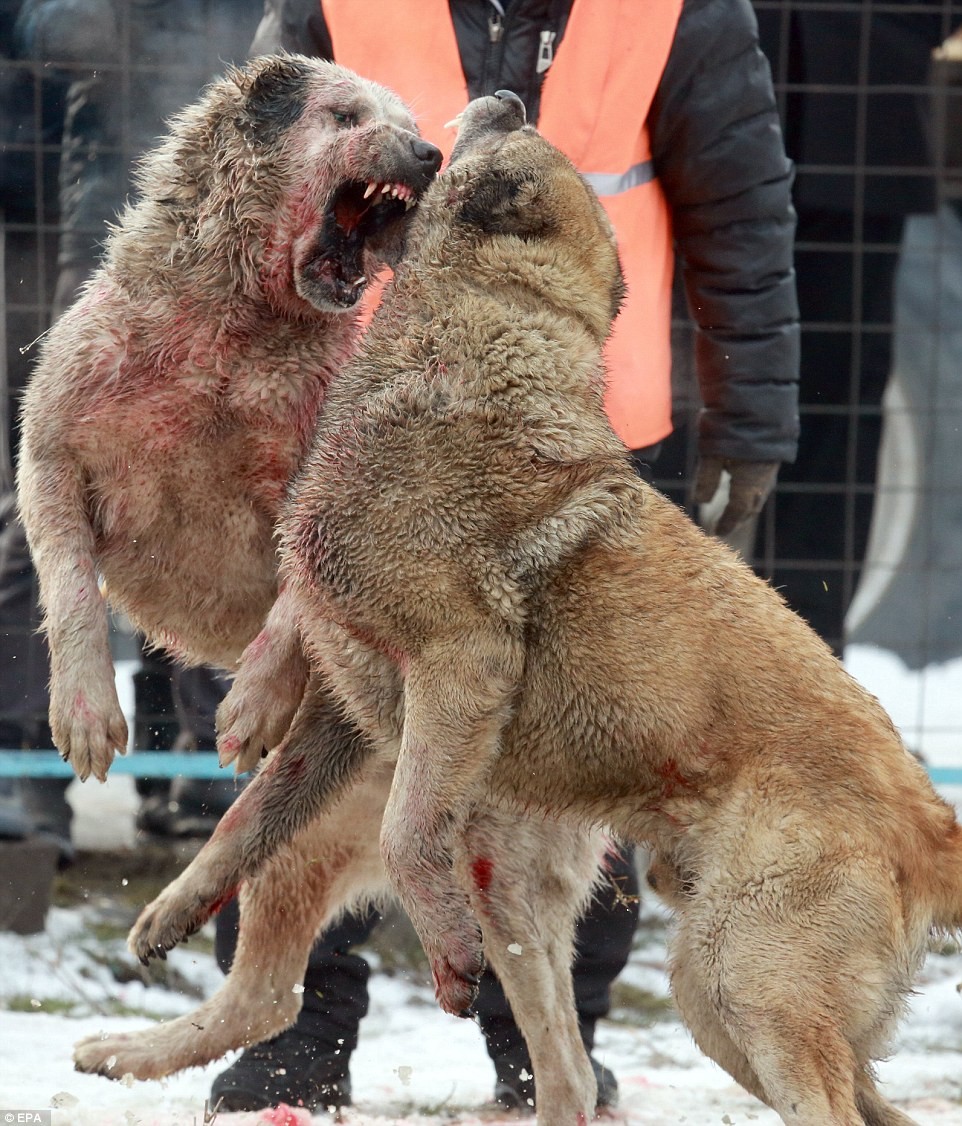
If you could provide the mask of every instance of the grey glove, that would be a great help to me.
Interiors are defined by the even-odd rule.
[[[730,474],[729,495],[728,502],[715,527],[714,534],[722,538],[753,516],[758,514],[774,487],[780,463],[717,457],[703,457],[698,463],[693,500],[697,503],[708,503],[714,496],[718,488],[723,469]]]

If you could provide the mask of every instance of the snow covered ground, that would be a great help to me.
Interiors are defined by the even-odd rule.
[[[161,1083],[117,1083],[73,1072],[70,1060],[74,1040],[100,1030],[134,1029],[193,1007],[195,1000],[136,979],[118,985],[115,962],[125,957],[120,936],[105,936],[103,906],[51,909],[45,934],[24,937],[0,933],[0,1124],[33,1120],[8,1116],[14,1111],[52,1108],[52,1126],[202,1126],[212,1120],[204,1108],[211,1081],[224,1064],[194,1070]],[[351,1065],[356,1105],[342,1117],[351,1126],[493,1122],[477,1111],[491,1094],[493,1075],[476,1026],[440,1013],[423,981],[376,971],[371,982],[371,1010]],[[673,1123],[777,1126],[778,1118],[703,1057],[672,1013],[659,1011],[658,1000],[668,996],[664,964],[664,911],[646,899],[635,954],[621,981],[653,996],[656,1002],[642,1011],[624,1004],[599,1029],[597,1053],[617,1075],[623,1097],[614,1121],[634,1126],[666,1126]],[[962,951],[956,945],[931,953],[892,1058],[879,1067],[884,1092],[923,1126],[962,1126]],[[962,661],[910,675],[895,658],[876,650],[858,649],[846,655],[852,672],[883,700],[912,746],[922,751],[932,766],[962,767]],[[116,777],[104,787],[74,784],[69,796],[77,811],[77,838],[81,847],[124,847],[133,843],[132,817],[136,804],[130,777]],[[214,990],[221,979],[211,955],[190,946],[171,952],[169,964],[200,995]],[[297,1110],[215,1117],[219,1126],[304,1126],[329,1120]],[[962,805],[962,787],[940,787],[949,799]]]

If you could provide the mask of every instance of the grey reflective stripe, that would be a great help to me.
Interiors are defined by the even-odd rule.
[[[623,193],[643,184],[648,183],[655,179],[653,164],[650,160],[636,164],[622,174],[604,173],[583,173],[584,178],[599,196],[609,196]]]

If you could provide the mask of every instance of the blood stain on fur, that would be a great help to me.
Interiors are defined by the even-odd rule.
[[[471,872],[474,885],[484,905],[489,906],[489,891],[493,876],[493,863],[488,857],[475,857],[471,863]]]

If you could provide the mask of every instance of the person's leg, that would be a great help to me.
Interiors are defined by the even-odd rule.
[[[611,854],[606,878],[586,913],[579,922],[576,933],[576,954],[572,970],[575,998],[581,1037],[590,1056],[594,1047],[596,1022],[610,1011],[610,987],[627,963],[638,918],[640,891],[633,850],[618,849]],[[473,1008],[484,1036],[487,1051],[494,1064],[496,1074],[495,1101],[503,1106],[523,1109],[534,1107],[535,1084],[527,1048],[497,977],[489,970],[485,970]],[[591,1057],[598,1084],[598,1106],[614,1106],[617,1102],[618,1093],[615,1076],[597,1060]]]
[[[206,667],[177,669],[173,684],[173,695],[180,726],[176,749],[212,751],[216,749],[215,713],[230,685],[229,677]],[[176,779],[171,787],[171,797],[178,807],[185,829],[195,826],[196,833],[203,835],[210,832],[218,819],[231,804],[239,791],[237,781],[224,771],[224,776],[208,779]]]
[[[140,664],[133,676],[134,711],[133,724],[133,746],[135,750],[156,752],[169,750],[177,739],[178,729],[172,693],[172,680],[175,670],[174,662],[162,652],[150,648],[141,640]],[[168,778],[138,777],[134,783],[141,800],[136,816],[136,827],[143,832],[166,836],[170,787]]]
[[[349,949],[365,941],[381,918],[373,908],[362,915],[348,915],[321,936],[312,950],[304,980],[303,1006],[295,1024],[275,1038],[247,1049],[233,1065],[216,1077],[211,1089],[211,1105],[223,1112],[261,1109],[282,1103],[309,1107],[347,1106],[351,1101],[349,1059],[358,1042],[359,1026],[368,1009],[369,963]],[[239,912],[236,899],[229,902],[217,916],[215,949],[218,963],[225,973],[229,972],[237,942]]]
[[[891,366],[893,287],[902,223],[901,217],[866,217],[861,231],[856,233],[852,214],[808,211],[799,211],[796,262],[802,329],[800,400],[801,431],[797,461],[782,467],[774,502],[774,542],[758,552],[763,565],[766,557],[772,583],[838,654],[844,645],[844,618],[858,581],[870,530],[882,420],[881,402]]]
[[[157,749],[212,751],[216,749],[215,713],[229,686],[228,678],[206,667],[183,669],[167,658],[156,654],[147,656],[139,673],[144,712],[141,717],[139,700],[135,731],[149,738],[158,737]],[[222,777],[203,779],[178,777],[169,784],[145,780],[137,785],[144,798],[136,820],[139,828],[149,835],[162,838],[205,837],[212,833],[220,816],[228,809],[239,791],[237,782],[225,770]],[[149,711],[154,705],[159,709],[155,715]]]

